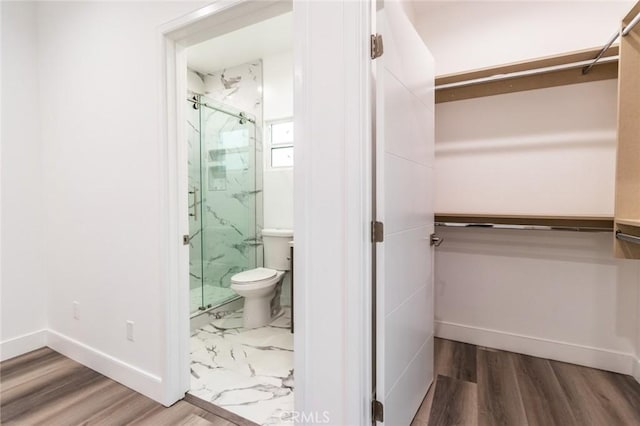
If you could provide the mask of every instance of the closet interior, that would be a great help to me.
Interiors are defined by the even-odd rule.
[[[464,212],[436,212],[435,223],[438,227],[462,228],[466,227],[481,228],[530,230],[554,230],[592,232],[610,232],[613,238],[615,257],[640,260],[640,119],[640,96],[640,73],[640,24],[640,3],[637,3],[621,23],[620,28],[602,48],[589,49],[481,69],[437,76],[435,83],[435,103],[439,104],[518,92],[614,79],[618,80],[617,138],[615,182],[615,203],[614,216],[586,215],[579,213],[574,215],[504,214],[484,211],[476,213]]]

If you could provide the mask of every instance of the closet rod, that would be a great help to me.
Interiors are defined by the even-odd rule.
[[[477,84],[509,79],[534,75],[543,74],[556,71],[579,68],[590,64],[593,60],[586,60],[576,62],[526,70],[500,74],[469,80],[443,84],[435,86],[435,90],[439,90],[446,89],[469,86]],[[606,57],[603,61],[605,63],[618,61],[618,55]]]
[[[484,223],[470,223],[448,222],[435,222],[435,226],[442,227],[469,228],[505,229],[512,230],[531,230],[554,231],[565,231],[588,232],[611,232],[611,228],[601,227],[582,227],[560,226],[532,225],[523,225]],[[638,238],[638,242],[640,242],[640,238]]]
[[[615,235],[617,239],[624,241],[633,243],[638,244],[640,244],[640,237],[632,235],[626,234],[618,230]]]
[[[624,37],[631,31],[640,20],[640,13],[638,13],[629,24],[620,31],[617,31],[605,45],[601,50],[593,61],[587,66],[583,68],[582,73],[583,75],[588,73],[600,60],[604,54],[611,46],[620,36],[621,33]]]
[[[632,20],[622,31],[622,36],[626,36],[634,27],[639,21],[640,23],[640,13],[638,13]]]

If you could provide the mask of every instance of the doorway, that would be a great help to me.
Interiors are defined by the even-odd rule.
[[[355,424],[369,418],[369,329],[368,298],[370,262],[369,249],[370,143],[369,72],[370,3],[366,2],[299,2],[295,4],[294,22],[295,42],[293,59],[295,72],[295,196],[295,291],[295,416],[301,418],[322,418],[326,411],[333,424]],[[182,398],[190,388],[188,201],[187,148],[178,141],[186,131],[185,94],[187,90],[187,47],[290,11],[292,3],[275,1],[244,1],[216,2],[159,28],[163,50],[165,75],[160,108],[167,125],[161,138],[166,154],[161,165],[167,185],[161,203],[166,216],[162,233],[164,306],[165,316],[165,361],[162,378],[163,400],[170,404]],[[291,149],[283,144],[275,154],[282,154]]]
[[[257,424],[276,424],[287,422],[294,410],[294,367],[292,313],[293,187],[293,31],[292,12],[288,12],[254,21],[186,48],[185,134],[182,141],[187,147],[189,238],[189,294],[190,298],[189,385],[187,399],[233,420],[245,419]]]

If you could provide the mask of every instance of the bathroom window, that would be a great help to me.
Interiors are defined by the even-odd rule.
[[[267,122],[266,128],[267,132],[266,138],[267,144],[267,151],[269,155],[268,163],[268,167],[273,168],[280,168],[293,167],[293,118]]]

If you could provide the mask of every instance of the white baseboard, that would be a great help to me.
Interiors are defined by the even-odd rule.
[[[129,364],[87,345],[62,334],[49,329],[47,332],[47,346],[56,351],[104,375],[136,391],[157,401],[163,401],[163,389],[162,378]]]
[[[640,384],[640,359],[634,359],[633,366],[633,376]]]
[[[43,329],[37,331],[13,338],[0,342],[0,362],[9,359],[40,348],[46,346],[47,330]]]
[[[442,321],[435,321],[435,335],[442,338],[464,342],[472,344],[545,358],[606,370],[634,376],[640,381],[640,365],[633,354],[557,341],[517,334]]]

